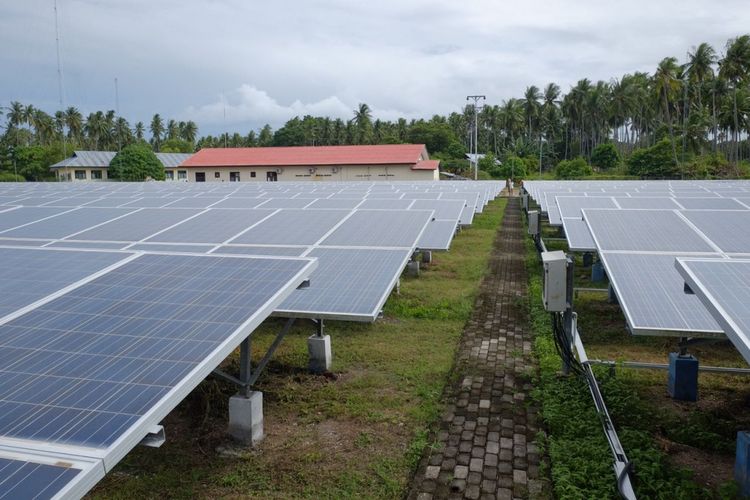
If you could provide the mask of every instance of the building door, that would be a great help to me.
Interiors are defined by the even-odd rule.
[[[267,181],[274,182],[278,181],[277,177],[277,173],[274,171],[270,171],[268,172],[267,173]]]
[[[240,172],[230,172],[230,182],[239,182],[240,180]]]
[[[195,181],[198,182],[205,182],[206,180],[206,176],[205,172],[196,172],[195,175]]]

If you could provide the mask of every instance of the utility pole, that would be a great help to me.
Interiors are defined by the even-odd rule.
[[[486,96],[482,95],[470,95],[466,97],[467,102],[468,101],[472,100],[474,105],[474,121],[473,150],[474,176],[474,180],[477,180],[478,176],[478,157],[477,159],[478,151],[477,149],[478,145],[478,124],[479,102],[481,99],[482,101],[486,100]]]
[[[116,119],[119,119],[119,97],[118,78],[116,77],[114,78],[115,96],[115,106],[117,117]],[[122,150],[121,139],[121,135],[118,129],[118,152]]]

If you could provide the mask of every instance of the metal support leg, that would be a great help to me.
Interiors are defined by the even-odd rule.
[[[248,383],[251,377],[252,373],[251,339],[248,336],[240,345],[240,368],[239,379],[242,384],[240,387],[240,394],[247,397],[250,390]]]

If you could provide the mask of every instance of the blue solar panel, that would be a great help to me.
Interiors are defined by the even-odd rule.
[[[5,324],[0,326],[0,436],[48,442],[106,448],[110,446],[166,397],[178,384],[187,392],[201,380],[188,376],[200,366],[204,367],[203,377],[215,366],[205,367],[206,360],[217,352],[227,352],[240,343],[239,333],[251,320],[259,322],[283,296],[282,291],[297,285],[312,266],[309,260],[145,254]],[[171,409],[162,406],[162,415]],[[227,347],[230,338],[236,342]]]
[[[0,268],[0,317],[33,303],[131,255],[122,253],[59,251],[39,249],[0,248],[0,260],[3,264]]]
[[[23,499],[51,499],[71,481],[83,471],[76,468],[58,465],[41,464],[25,460],[9,459],[0,457],[0,500]]]

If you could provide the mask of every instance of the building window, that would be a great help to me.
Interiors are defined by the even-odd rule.
[[[78,180],[86,180],[87,176],[86,175],[86,171],[84,170],[75,170],[75,179]]]
[[[250,176],[251,178],[255,178],[256,177],[256,173],[257,172],[254,171],[250,172]]]
[[[91,179],[94,180],[101,180],[102,178],[102,171],[100,170],[92,170],[91,173]]]
[[[168,180],[174,180],[174,171],[168,170],[166,170],[165,173],[165,179]]]
[[[178,170],[178,180],[187,180],[187,171],[183,170]]]
[[[230,172],[230,182],[239,182],[240,180],[240,172]]]
[[[220,172],[216,171],[218,172],[215,172],[215,178],[220,178],[221,175]]]

